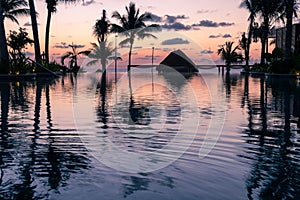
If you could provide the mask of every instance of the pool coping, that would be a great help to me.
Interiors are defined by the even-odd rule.
[[[273,77],[282,78],[287,78],[300,79],[300,75],[294,74],[278,74],[272,73],[256,72],[249,72],[248,74],[252,76],[253,77],[265,77],[269,78],[267,77],[271,78]],[[247,74],[247,72],[241,72],[242,76],[243,75]]]
[[[39,73],[41,74],[33,73],[30,73],[26,74],[0,74],[0,81],[4,80],[5,81],[23,80],[35,80],[36,78],[43,77],[41,78],[54,77],[51,74],[47,73]],[[56,75],[60,76],[61,74],[61,72],[56,72]]]

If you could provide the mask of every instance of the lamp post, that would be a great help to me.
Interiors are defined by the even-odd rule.
[[[117,37],[119,36],[115,35],[115,83],[117,80]]]
[[[152,47],[152,69],[151,67],[152,73],[152,93],[154,90],[154,79],[153,75],[154,61],[154,47]]]

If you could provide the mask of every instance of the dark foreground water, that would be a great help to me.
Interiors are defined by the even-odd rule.
[[[189,77],[182,81],[172,76],[164,76],[154,73],[153,80],[150,72],[132,74],[130,86],[127,75],[117,88],[115,84],[114,74],[107,73],[106,88],[100,79],[101,74],[86,74],[75,77],[68,76],[54,80],[44,80],[29,82],[0,82],[1,104],[0,163],[0,199],[226,199],[300,199],[300,142],[299,138],[300,88],[297,80],[274,78],[245,77],[233,72],[229,76],[203,71],[201,75]],[[152,158],[141,162],[130,158],[131,153],[147,154],[155,152],[161,160]],[[105,154],[110,147],[115,146],[118,152],[122,150],[124,154],[117,155],[116,151]],[[201,157],[201,149],[213,148],[207,156]],[[159,151],[172,142],[176,140],[176,145],[165,151]],[[207,134],[218,133],[219,129],[221,135],[216,134],[206,138]],[[192,100],[196,96],[197,104]],[[182,133],[183,137],[175,137]]]

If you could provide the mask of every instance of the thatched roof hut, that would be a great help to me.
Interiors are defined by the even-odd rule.
[[[160,64],[157,68],[158,71],[161,72],[170,71],[173,69],[179,72],[184,73],[191,73],[198,72],[198,71],[195,66],[195,65],[192,60],[187,57],[185,53],[180,50],[176,50],[176,51],[171,52]]]

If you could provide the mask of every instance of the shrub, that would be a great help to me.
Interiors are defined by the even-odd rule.
[[[268,72],[268,66],[269,68],[268,64],[262,64],[264,65],[257,63],[256,63],[252,66],[250,71],[253,72],[259,72],[263,73]]]
[[[286,74],[290,74],[294,66],[294,61],[292,60],[275,60],[270,63],[270,66],[268,71],[271,73]]]

